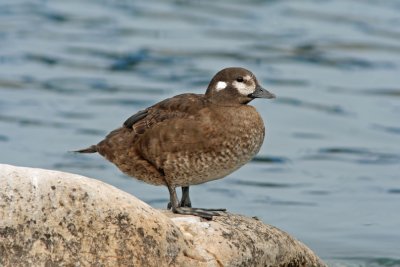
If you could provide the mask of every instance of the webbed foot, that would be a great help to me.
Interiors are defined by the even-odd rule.
[[[192,215],[201,217],[206,219],[211,220],[213,216],[217,216],[222,215],[218,212],[223,212],[227,209],[210,209],[196,208],[192,208],[189,196],[189,187],[182,187],[182,199],[179,204],[175,188],[175,187],[167,185],[170,195],[170,201],[168,204],[168,209],[171,209],[173,213],[185,215]]]
[[[218,216],[222,215],[218,212],[222,212],[227,210],[225,209],[205,209],[201,208],[181,207],[177,207],[176,209],[172,208],[172,212],[177,214],[188,215],[192,215],[201,217],[208,220],[212,220],[213,216]]]

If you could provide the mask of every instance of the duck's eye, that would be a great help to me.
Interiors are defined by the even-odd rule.
[[[244,81],[243,77],[239,77],[235,80],[238,82],[243,82]]]

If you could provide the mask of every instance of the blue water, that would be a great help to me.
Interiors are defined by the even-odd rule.
[[[283,229],[304,242],[331,266],[400,266],[400,2],[395,0],[375,1],[362,0],[246,1],[112,1],[86,0],[64,1],[0,0],[0,163],[55,169],[95,177],[130,193],[158,208],[165,208],[168,201],[166,188],[147,185],[123,175],[111,164],[96,155],[76,155],[66,152],[96,143],[135,112],[165,98],[184,92],[203,93],[211,77],[219,70],[228,66],[242,66],[253,71],[264,86],[279,97],[274,101],[253,101],[267,124],[267,137],[257,159],[224,179],[193,187],[191,195],[194,205],[202,207],[226,207],[229,211],[259,217],[265,222]]]

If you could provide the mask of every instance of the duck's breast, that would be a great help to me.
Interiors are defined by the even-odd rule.
[[[263,122],[260,116],[254,107],[250,106],[243,106],[239,108],[223,107],[210,111],[205,111],[205,114],[201,114],[201,119],[197,125],[193,125],[190,127],[199,127],[203,134],[201,142],[197,143],[193,139],[193,145],[186,149],[166,154],[163,167],[172,183],[178,186],[186,186],[194,184],[198,184],[224,177],[241,167],[255,156],[258,152],[263,142],[265,131]]]

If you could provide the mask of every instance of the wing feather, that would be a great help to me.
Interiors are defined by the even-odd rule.
[[[127,119],[124,123],[124,127],[132,129],[134,133],[140,135],[144,134],[147,130],[162,122],[174,119],[181,118],[188,118],[194,115],[201,109],[205,106],[206,102],[204,95],[194,94],[182,94],[165,100],[158,103],[144,110],[138,112]]]

